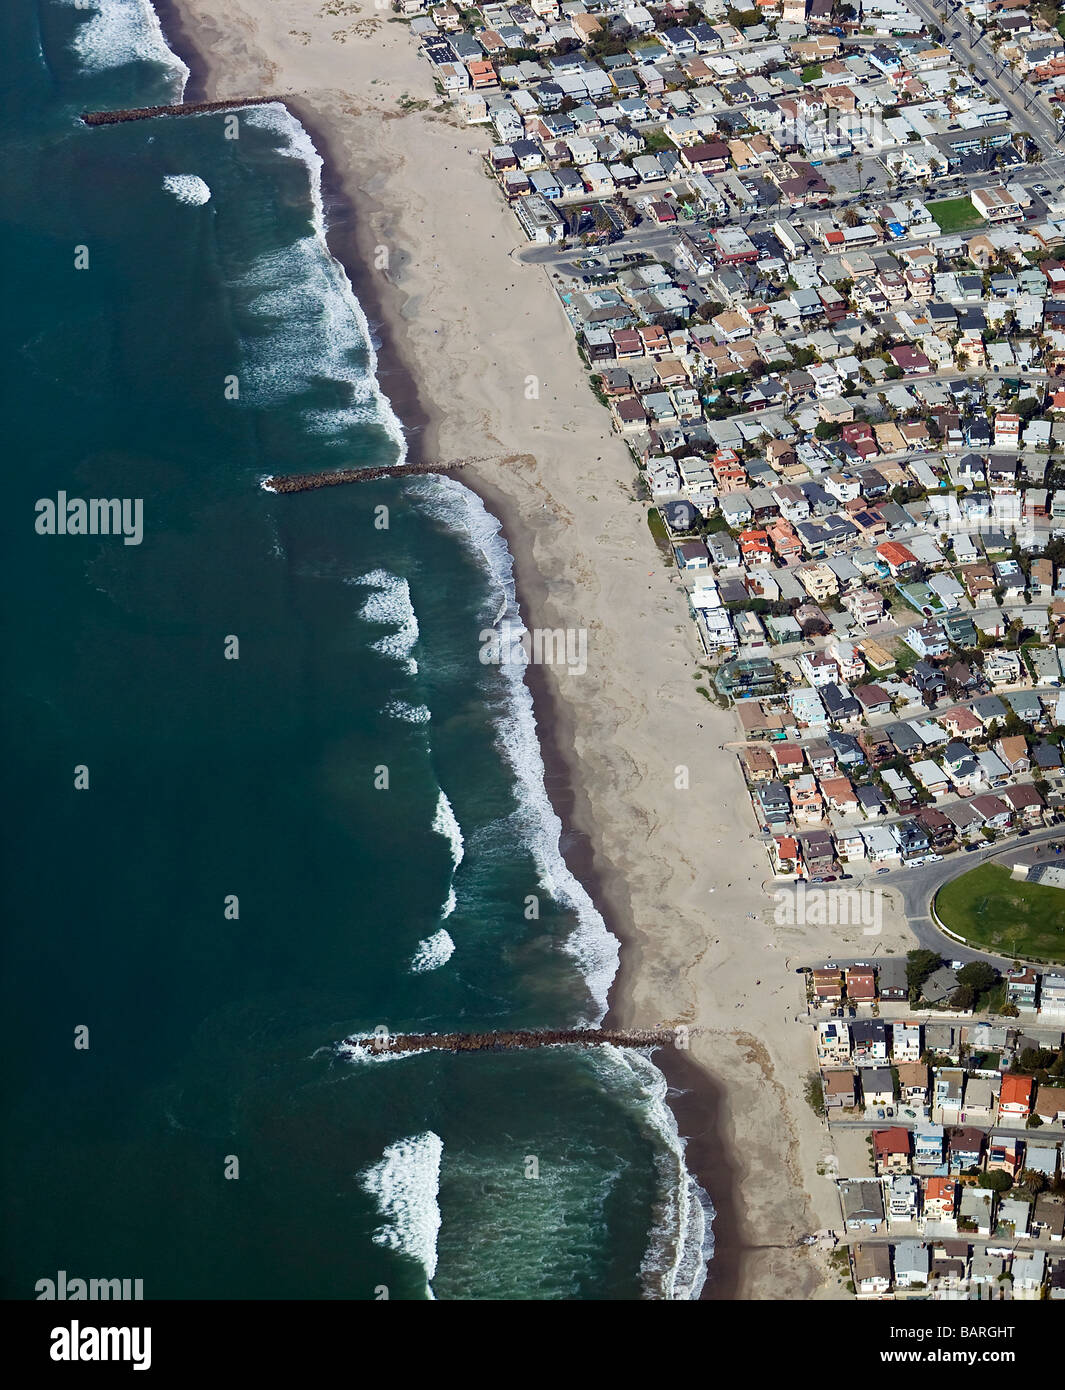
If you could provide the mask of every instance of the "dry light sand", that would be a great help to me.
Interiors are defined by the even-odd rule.
[[[588,670],[581,676],[546,670],[555,712],[553,739],[572,765],[568,818],[590,859],[594,892],[626,941],[613,1017],[636,1027],[679,1021],[693,1026],[692,1059],[709,1074],[712,1104],[679,1107],[697,1167],[722,1213],[708,1293],[749,1299],[839,1297],[839,1283],[798,1238],[840,1220],[833,1187],[815,1171],[830,1150],[827,1130],[803,1101],[802,1082],[815,1060],[795,965],[817,954],[871,949],[859,929],[777,926],[764,886],[769,871],[734,754],[719,747],[737,735],[733,718],[696,693],[699,647],[675,573],[664,566],[634,494],[635,467],[595,398],[545,271],[514,260],[525,239],[478,156],[492,143],[489,132],[440,109],[429,70],[404,25],[369,5],[271,0],[175,0],[180,24],[168,23],[178,47],[188,42],[206,64],[205,98],[283,94],[319,140],[329,171],[357,212],[354,234],[362,264],[377,269],[367,311],[380,314],[389,348],[416,382],[427,421],[410,457],[496,456],[472,480],[504,522],[515,556],[526,623],[588,629]],[[879,949],[907,949],[904,930],[889,922]]]

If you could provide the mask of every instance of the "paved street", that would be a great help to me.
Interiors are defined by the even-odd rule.
[[[973,64],[984,79],[987,92],[1009,109],[1013,116],[1018,130],[1028,130],[1046,154],[1055,150],[1058,134],[1057,124],[1042,101],[1024,84],[1016,81],[1008,69],[1003,73],[989,40],[978,26],[970,28],[959,5],[948,2],[942,12],[926,0],[908,0],[909,7],[931,27],[942,28],[947,46],[964,65]],[[949,17],[940,19],[942,13]]]

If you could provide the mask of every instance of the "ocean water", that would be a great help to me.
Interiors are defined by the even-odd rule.
[[[480,664],[478,633],[518,615],[509,555],[495,522],[474,494],[450,479],[396,480],[280,497],[261,488],[269,474],[399,462],[406,436],[378,382],[370,325],[323,239],[319,158],[307,134],[281,106],[245,109],[234,126],[222,113],[85,128],[78,112],[177,100],[188,72],[142,0],[40,0],[3,8],[5,223],[8,488],[3,523],[7,572],[3,999],[8,1047],[3,1077],[5,1223],[0,1272],[7,1297],[32,1297],[36,1280],[56,1275],[143,1278],[146,1298],[613,1298],[689,1296],[701,1286],[713,1215],[686,1173],[661,1074],[642,1054],[614,1049],[352,1060],[336,1043],[351,1032],[569,1026],[602,1018],[618,945],[559,853],[560,826],[546,794],[530,694],[518,670]],[[128,498],[142,506],[143,537],[38,534],[37,502],[69,498]]]

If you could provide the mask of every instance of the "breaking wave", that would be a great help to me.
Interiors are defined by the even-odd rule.
[[[400,699],[396,699],[389,702],[385,707],[385,713],[398,720],[415,725],[423,725],[431,721],[431,712],[426,705],[416,705]]]
[[[412,960],[410,968],[412,973],[424,973],[438,968],[446,963],[455,952],[455,944],[451,936],[445,929],[441,928],[436,933],[420,942]]]
[[[438,1200],[443,1142],[432,1130],[420,1134],[403,1139],[385,1148],[381,1160],[363,1173],[359,1180],[364,1190],[376,1198],[384,1223],[374,1232],[373,1239],[376,1244],[416,1259],[424,1267],[428,1295],[433,1296],[429,1283],[435,1274],[437,1265],[437,1236],[442,1222]]]
[[[192,206],[204,205],[211,198],[211,190],[203,179],[195,175],[169,175],[164,177],[162,186],[181,203]]]
[[[141,61],[157,63],[168,70],[174,83],[176,100],[180,100],[191,70],[167,45],[158,15],[148,0],[63,0],[66,5],[76,8],[87,16],[74,35],[72,48],[85,69],[92,71],[102,71]]]
[[[576,927],[564,945],[577,961],[597,1007],[592,1022],[600,1023],[606,1012],[608,992],[618,969],[619,945],[584,888],[566,865],[560,847],[562,824],[551,804],[545,786],[545,772],[531,696],[521,664],[503,663],[499,668],[507,682],[507,712],[500,725],[499,742],[515,777],[518,806],[512,818],[534,858],[541,887],[576,916]],[[429,514],[444,522],[480,556],[500,599],[494,625],[509,623],[511,636],[521,628],[513,575],[513,562],[498,520],[489,513],[479,497],[454,479],[436,477],[416,483],[410,490],[422,500]]]
[[[411,599],[408,581],[383,569],[377,569],[350,582],[369,586],[374,590],[365,601],[359,613],[360,618],[369,623],[392,626],[396,630],[372,643],[372,649],[400,661],[411,675],[418,672],[417,662],[411,654],[419,639],[419,627]]]
[[[317,433],[334,434],[354,424],[377,424],[395,445],[397,464],[406,458],[406,442],[402,426],[377,378],[377,356],[370,325],[343,266],[332,255],[328,248],[321,188],[322,159],[305,129],[281,103],[243,109],[242,122],[280,137],[279,153],[303,161],[309,175],[313,234],[259,259],[243,283],[246,288],[260,291],[250,306],[253,313],[275,323],[276,331],[253,335],[247,343],[261,397],[281,400],[326,380],[345,383],[351,394],[347,405],[338,409],[311,409],[306,412],[308,426]]]

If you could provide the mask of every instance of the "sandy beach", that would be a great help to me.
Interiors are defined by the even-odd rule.
[[[366,313],[381,329],[381,383],[408,429],[411,459],[489,456],[498,461],[462,475],[502,521],[514,555],[523,615],[528,626],[587,628],[589,668],[581,676],[551,667],[533,668],[533,685],[552,798],[567,827],[563,850],[623,942],[622,970],[613,990],[611,1022],[625,1026],[691,1025],[691,1052],[656,1057],[679,1094],[674,1105],[693,1167],[715,1203],[717,1251],[703,1297],[794,1300],[843,1296],[837,1281],[800,1238],[840,1220],[835,1190],[816,1170],[831,1148],[827,1130],[803,1099],[803,1081],[815,1062],[797,965],[814,955],[862,944],[861,928],[787,926],[774,922],[770,875],[734,752],[735,720],[696,690],[701,655],[682,589],[651,539],[631,457],[596,399],[546,272],[513,258],[525,239],[478,156],[491,144],[490,132],[438,107],[430,74],[403,24],[369,5],[281,0],[170,0],[160,10],[170,42],[194,68],[187,100],[283,94],[325,157],[330,246],[349,269]],[[888,920],[879,951],[908,949],[902,924]]]

